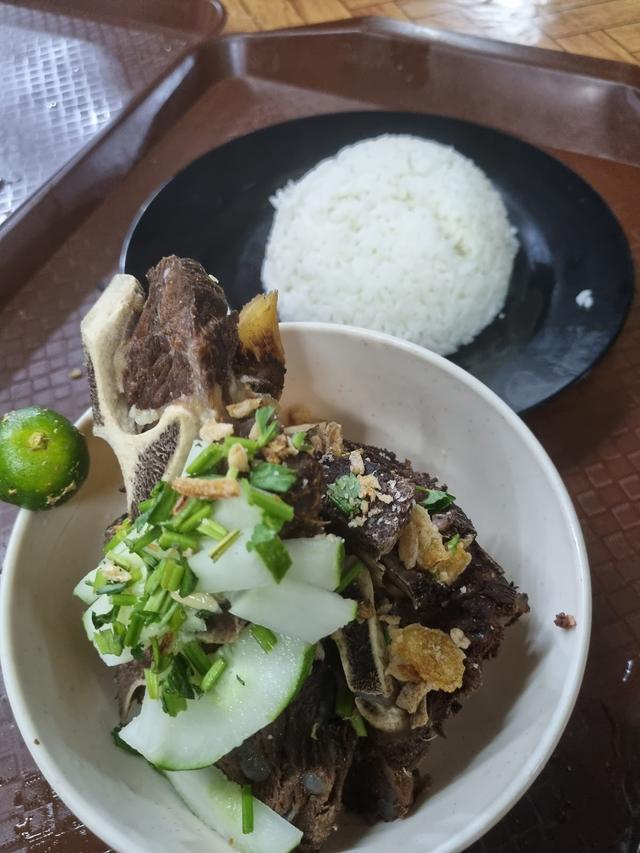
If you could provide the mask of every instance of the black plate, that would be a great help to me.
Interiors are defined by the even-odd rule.
[[[268,127],[232,141],[203,155],[170,180],[142,209],[127,238],[122,255],[122,268],[140,279],[163,256],[171,254],[196,258],[222,281],[231,306],[238,307],[260,290],[260,270],[273,212],[268,198],[289,180],[298,178],[323,158],[360,139],[384,133],[407,133],[449,144],[472,159],[485,171],[502,195],[522,246],[516,259],[503,319],[497,319],[472,342],[450,358],[487,384],[519,413],[543,402],[576,381],[604,355],[622,327],[633,293],[633,268],[628,243],[617,220],[598,194],[565,165],[523,141],[492,129],[453,119],[422,114],[379,112],[362,112],[314,116]],[[594,303],[590,310],[578,307],[575,296],[586,288],[592,291]]]

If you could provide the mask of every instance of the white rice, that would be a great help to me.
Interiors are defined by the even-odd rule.
[[[485,174],[470,160],[450,147],[406,135],[385,135],[351,145],[321,162],[296,182],[290,182],[271,199],[276,211],[261,271],[265,290],[278,290],[281,317],[285,320],[314,320],[357,325],[403,337],[444,355],[471,341],[502,310],[518,244],[503,202]]]

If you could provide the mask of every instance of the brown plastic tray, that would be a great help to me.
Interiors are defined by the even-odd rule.
[[[0,67],[3,71],[0,104],[0,252],[2,259],[0,298],[7,296],[35,270],[96,202],[104,197],[107,187],[127,170],[198,92],[194,54],[200,45],[220,31],[225,17],[220,3],[203,0],[1,0],[0,5]]]
[[[82,363],[78,321],[116,268],[119,250],[131,219],[148,194],[185,164],[213,146],[258,127],[303,115],[368,107],[428,111],[479,121],[515,133],[555,153],[593,184],[619,216],[631,243],[637,265],[640,261],[640,69],[374,20],[223,39],[209,45],[198,61],[198,73],[208,88],[36,275],[0,312],[0,410],[35,402],[52,405],[74,418],[89,405],[86,381],[69,379],[69,371]],[[640,840],[640,312],[635,301],[625,328],[609,354],[584,381],[527,418],[564,476],[583,522],[591,561],[594,591],[593,644],[584,684],[575,712],[557,750],[531,790],[498,826],[473,848],[477,851],[636,851]],[[5,697],[0,696],[0,851],[104,851],[106,847],[83,828],[43,781],[20,739]],[[0,525],[5,541],[14,512],[6,507],[0,511]]]

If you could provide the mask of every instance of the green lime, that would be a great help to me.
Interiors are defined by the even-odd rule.
[[[53,410],[34,406],[6,413],[0,420],[0,499],[31,510],[48,509],[61,503],[71,497],[85,480],[89,469],[89,456],[85,439],[72,423]]]

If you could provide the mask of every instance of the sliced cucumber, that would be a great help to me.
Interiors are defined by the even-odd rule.
[[[98,598],[93,589],[93,583],[97,572],[100,565],[90,571],[75,587],[72,593],[86,604],[89,605],[93,604]]]
[[[201,770],[174,772],[164,772],[167,778],[186,805],[203,823],[223,837],[233,848],[241,853],[288,853],[298,847],[303,834],[265,804],[254,798],[253,809],[254,821],[253,832],[245,835],[242,831],[241,787],[227,778],[218,768],[212,766]]]
[[[262,510],[255,506],[249,505],[243,497],[216,500],[213,516],[214,520],[228,530],[241,530],[240,535],[232,545],[214,562],[209,555],[217,543],[208,537],[202,539],[200,550],[188,558],[189,565],[198,577],[197,591],[215,593],[243,590],[275,584],[274,579],[259,556],[255,551],[248,551],[246,547],[256,525],[262,522]],[[293,560],[287,576],[329,590],[334,589],[339,583],[344,555],[343,541],[340,537],[320,535],[312,538],[286,540],[284,544]]]
[[[292,564],[287,574],[287,578],[309,584],[313,586],[332,591],[339,585],[344,561],[344,539],[331,534],[306,538],[285,540],[284,544],[292,560]]]
[[[215,562],[209,555],[217,543],[212,538],[203,537],[200,550],[188,558],[188,563],[198,579],[196,587],[197,592],[219,593],[258,587],[274,583],[273,577],[259,556],[255,551],[248,551],[246,546],[252,534],[251,529],[242,531],[237,539]]]
[[[230,609],[233,614],[249,621],[303,640],[309,643],[314,643],[350,622],[355,618],[357,610],[356,602],[329,591],[291,580],[287,576],[280,584],[249,590],[236,596]]]
[[[217,593],[245,589],[274,583],[273,577],[255,551],[248,551],[246,546],[252,534],[254,527],[262,521],[262,512],[258,507],[249,505],[243,497],[222,499],[215,501],[213,519],[229,531],[240,530],[240,535],[215,563],[209,555],[216,545],[216,541],[208,537],[202,538],[200,550],[188,559],[189,565],[198,578],[196,591],[202,592]]]
[[[160,701],[145,697],[140,714],[120,731],[121,738],[158,768],[170,770],[188,770],[206,767],[217,761],[247,738],[273,721],[285,709],[308,674],[314,649],[300,640],[280,635],[272,651],[265,653],[247,628],[232,645],[223,647],[219,654],[227,660],[227,667],[212,691],[194,700],[187,700],[187,709],[173,718],[163,711]]]
[[[214,520],[229,530],[240,529],[252,529],[262,521],[263,512],[259,507],[249,504],[244,497],[235,497],[233,498],[222,498],[215,501],[214,505],[213,516]]]

